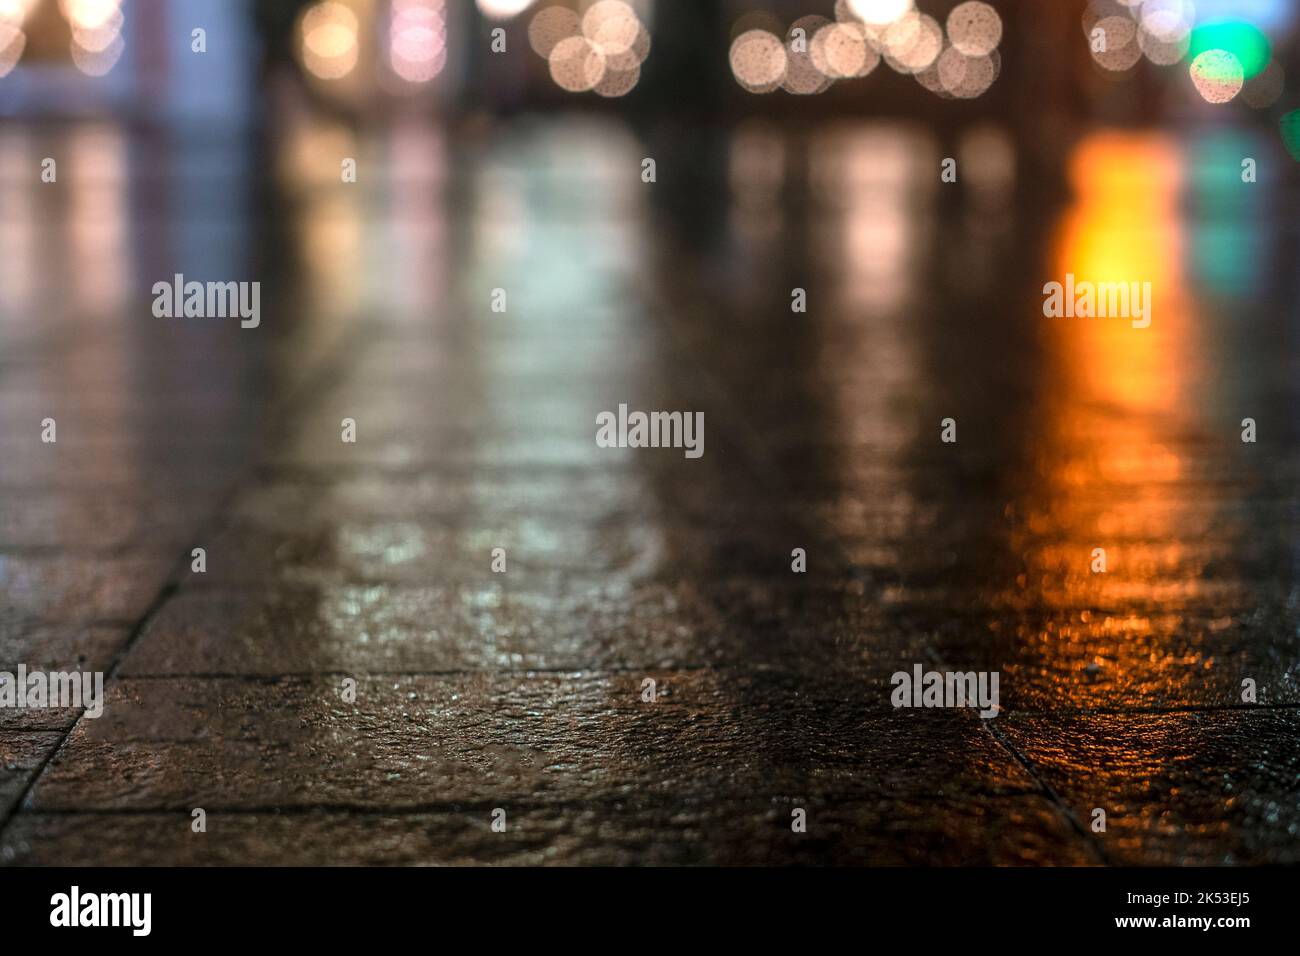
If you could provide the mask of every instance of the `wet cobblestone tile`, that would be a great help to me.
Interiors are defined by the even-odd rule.
[[[1243,681],[1250,679],[1259,704],[1300,704],[1300,659],[1291,644],[1277,635],[1295,632],[1295,623],[1285,614],[1280,619],[1262,608],[1241,613],[1120,612],[1114,613],[1060,611],[937,620],[933,614],[914,615],[907,626],[928,632],[935,655],[954,670],[1000,670],[1002,706],[1010,710],[1147,710],[1160,708],[1229,707],[1242,703]]]
[[[44,760],[54,751],[62,737],[60,733],[50,732],[17,731],[0,727],[0,827],[6,822],[24,790]],[[0,847],[0,862],[8,862],[1,846]]]
[[[14,554],[34,551],[48,553],[121,552],[136,548],[160,551],[171,545],[179,548],[205,516],[202,509],[207,502],[198,502],[193,506],[174,498],[148,500],[140,497],[131,489],[107,488],[93,498],[72,492],[6,492],[0,500],[0,551]]]
[[[0,627],[0,669],[10,669],[22,662],[31,669],[60,670],[73,669],[106,670],[115,654],[124,646],[129,635],[129,628],[124,626],[88,625],[31,622],[25,625]]]
[[[522,586],[557,575],[607,573],[616,579],[634,573],[643,577],[660,570],[651,559],[666,553],[665,530],[653,523],[633,520],[558,521],[521,517],[493,522],[465,517],[439,525],[425,521],[354,521],[342,518],[285,532],[267,533],[244,526],[228,526],[207,543],[207,571],[190,579],[191,586],[260,586],[272,583],[318,585],[356,583],[427,584],[500,580],[505,587],[514,582]],[[494,549],[504,549],[504,572],[493,572]],[[697,538],[707,538],[707,533],[693,532]]]
[[[1107,830],[1094,836],[1109,862],[1148,865],[1219,865],[1253,863],[1296,863],[1300,857],[1300,756],[1293,744],[1300,721],[1300,710],[1293,708],[1243,708],[1231,710],[1135,714],[1121,713],[1065,716],[1012,714],[997,728],[1079,819],[1089,824],[1096,809],[1105,810]]]
[[[23,626],[0,626],[0,671],[17,676],[19,664],[25,666],[27,672],[106,672],[115,657],[126,645],[130,630],[121,626],[93,626],[30,623]],[[0,707],[0,730],[66,730],[74,724],[80,712],[77,708],[55,707]]]
[[[303,674],[344,671],[361,674],[477,670],[561,670],[696,666],[719,661],[724,655],[723,626],[693,587],[649,584],[581,589],[558,586],[541,590],[494,582],[484,575],[481,584],[440,587],[354,586],[237,591],[189,589],[172,598],[150,622],[123,665],[125,674]]]
[[[101,719],[58,710],[0,712],[0,863],[595,863],[1024,864],[1300,862],[1295,553],[1300,460],[1291,424],[1295,365],[1255,303],[1182,302],[1142,339],[1098,337],[1095,325],[1043,326],[1036,271],[965,229],[910,180],[896,210],[893,187],[848,167],[937,146],[922,129],[856,125],[782,146],[817,189],[792,176],[773,245],[748,245],[730,188],[660,200],[608,170],[637,168],[636,139],[591,119],[581,135],[557,117],[527,135],[448,154],[455,183],[430,183],[430,205],[403,211],[396,240],[383,220],[394,182],[379,149],[354,207],[326,205],[301,176],[272,235],[235,215],[222,190],[179,213],[130,222],[142,256],[117,278],[126,290],[184,230],[217,259],[269,239],[267,321],[255,334],[217,323],[141,323],[134,305],[88,299],[76,273],[32,277],[42,308],[6,309],[0,328],[0,665],[115,671]],[[999,672],[1002,716],[984,722],[967,709],[893,709],[889,676],[915,667]],[[618,406],[703,412],[706,454],[597,446],[595,415]],[[345,264],[314,241],[320,211],[377,250]],[[24,223],[36,249],[66,243],[67,222],[43,211]],[[1069,211],[1021,208],[1017,226],[1046,230]],[[204,154],[217,187],[231,187],[231,149]],[[1238,440],[1243,408],[1262,418],[1258,445]],[[508,221],[476,204],[495,189],[510,196]],[[964,241],[983,252],[985,266],[958,277]],[[403,266],[385,256],[423,238],[433,242]],[[509,287],[509,311],[488,312],[488,289]],[[1255,680],[1261,708],[1239,706],[1243,678]],[[810,312],[791,316],[793,285],[809,292]],[[58,418],[58,444],[39,442],[43,417]],[[192,546],[206,549],[206,571],[185,570]],[[939,423],[952,415],[961,439],[943,443]],[[1191,346],[1190,329],[1215,329],[1215,342]],[[792,809],[807,810],[808,832],[791,832]],[[495,807],[510,815],[506,834],[488,826]],[[191,831],[193,808],[208,811],[208,832]],[[342,418],[356,419],[357,442],[341,441]]]
[[[432,802],[543,802],[693,794],[719,800],[797,792],[828,801],[873,797],[977,798],[1037,792],[1036,785],[969,712],[912,712],[904,722],[852,683],[699,670],[595,675],[478,675],[357,679],[355,704],[343,701],[344,679],[276,680],[133,679],[115,683],[100,720],[82,721],[37,783],[24,809],[35,811],[109,809],[156,810],[194,807],[357,807],[417,809]],[[654,703],[643,700],[647,678],[656,681]]]
[[[576,469],[484,472],[422,471],[410,474],[372,474],[363,469],[339,472],[298,472],[278,475],[248,490],[232,505],[231,517],[235,522],[273,533],[292,533],[311,526],[329,525],[344,517],[351,521],[421,521],[457,525],[468,516],[489,527],[494,519],[509,527],[524,519],[548,521],[636,520],[654,507],[646,483],[637,471],[625,469]]]
[[[294,813],[208,813],[206,833],[192,833],[190,813],[96,813],[24,814],[0,839],[0,864],[121,865],[725,865],[1089,865],[1098,861],[1047,800],[1036,796],[1006,796],[985,804],[959,800],[842,800],[812,804],[796,795],[766,799],[716,800],[694,795],[678,799],[575,802],[556,806],[506,805],[506,832],[491,831],[491,806],[399,814],[310,811]],[[791,832],[792,808],[806,804],[808,832]]]
[[[4,621],[22,617],[65,622],[132,622],[140,620],[161,589],[177,556],[163,554],[147,556],[93,557],[72,554],[34,556],[0,553],[0,630],[5,627]]]

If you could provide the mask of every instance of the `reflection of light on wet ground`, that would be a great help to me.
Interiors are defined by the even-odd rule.
[[[469,278],[471,336],[476,362],[476,431],[484,434],[517,436],[539,463],[553,459],[613,468],[609,481],[621,482],[619,464],[626,452],[595,449],[594,414],[624,401],[640,401],[651,366],[643,346],[648,324],[643,303],[627,291],[643,286],[648,263],[640,238],[646,219],[636,143],[616,126],[575,119],[556,125],[527,130],[495,144],[475,167],[472,218],[467,225],[472,249]],[[544,522],[516,523],[516,532],[499,534],[500,543],[519,543],[524,554],[545,555],[557,550],[559,526]],[[489,514],[500,509],[486,482],[473,488],[478,509]],[[581,533],[598,535],[603,511],[594,508],[588,520],[576,522]],[[490,309],[490,291],[501,288],[507,296],[504,312]]]
[[[280,184],[295,197],[297,213],[292,224],[298,239],[309,311],[323,319],[353,316],[362,303],[366,260],[362,216],[362,193],[355,184],[343,180],[342,156],[367,166],[367,157],[359,156],[357,137],[346,126],[321,123],[288,124],[278,156]],[[362,263],[361,268],[339,267],[343,263]],[[368,175],[374,173],[373,167],[363,170]]]
[[[1187,364],[1196,347],[1191,303],[1182,270],[1184,233],[1177,209],[1185,176],[1183,157],[1175,141],[1161,137],[1112,133],[1091,137],[1076,150],[1070,169],[1077,200],[1063,220],[1053,278],[1060,282],[1071,272],[1079,283],[1152,283],[1151,327],[1136,330],[1125,318],[1047,318],[1069,351],[1062,354],[1062,373],[1069,378],[1069,401],[1075,408],[1084,403],[1116,404],[1140,412],[1170,411],[1184,404]]]
[[[972,226],[987,222],[989,217],[1004,219],[1011,210],[1010,204],[1015,184],[1017,166],[1014,147],[1006,133],[995,125],[976,126],[965,134],[960,143],[959,166],[971,197],[970,221]]]
[[[76,308],[89,312],[117,312],[126,302],[130,294],[128,283],[131,271],[128,258],[131,248],[127,240],[127,145],[121,130],[108,126],[75,127],[69,134],[67,172],[70,207],[67,220],[71,258],[78,265],[70,271]]]
[[[1188,407],[1190,361],[1197,347],[1193,313],[1182,268],[1183,230],[1177,209],[1185,170],[1177,145],[1163,137],[1103,133],[1080,144],[1070,168],[1077,201],[1064,217],[1055,265],[1057,276],[1073,273],[1078,281],[1151,283],[1153,319],[1149,328],[1137,329],[1125,318],[1047,318],[1056,374],[1050,404],[1052,450],[1039,462],[1048,496],[1060,499],[1052,509],[1068,538],[1060,545],[1038,552],[1046,577],[1066,572],[1065,602],[1088,602],[1096,587],[1111,593],[1115,581],[1132,582],[1133,550],[1112,547],[1114,572],[1094,578],[1086,565],[1092,549],[1118,537],[1168,539],[1175,519],[1162,504],[1164,484],[1183,478],[1183,465],[1173,446],[1172,428]],[[1087,532],[1086,515],[1096,520],[1095,543],[1074,538]],[[1163,553],[1164,560],[1177,562],[1177,545]],[[1140,582],[1131,597],[1138,598],[1149,580]]]
[[[923,284],[923,270],[936,217],[937,151],[933,138],[919,130],[891,124],[840,125],[820,132],[809,144],[809,259],[826,302],[816,305],[818,353],[812,363],[813,386],[826,405],[825,434],[815,438],[836,443],[836,478],[846,491],[830,505],[826,517],[831,527],[864,531],[853,558],[888,565],[895,562],[894,539],[881,525],[914,511],[916,503],[904,459],[913,436],[911,419],[898,413],[912,400],[924,372],[918,330],[928,303]]]
[[[1060,692],[1083,702],[1090,682],[1103,694],[1117,682],[1158,693],[1199,681],[1215,666],[1214,637],[1249,606],[1240,576],[1213,574],[1212,567],[1236,568],[1246,536],[1235,520],[1244,504],[1216,491],[1211,479],[1233,466],[1219,458],[1237,435],[1214,437],[1213,404],[1221,398],[1205,370],[1212,360],[1187,265],[1189,224],[1182,206],[1189,162],[1182,145],[1165,135],[1109,132],[1092,135],[1077,147],[1070,166],[1076,200],[1062,219],[1053,266],[1056,281],[1071,272],[1082,282],[1152,282],[1152,324],[1140,330],[1123,318],[1044,318],[1050,379],[1034,438],[1035,486],[1014,508],[1013,546],[1022,560],[1023,573],[997,603],[1031,612],[1018,624],[1020,652],[1065,683]],[[1105,549],[1106,572],[1094,574],[1097,548]]]
[[[446,137],[441,127],[408,116],[397,122],[388,135],[380,182],[371,186],[387,189],[387,241],[377,245],[382,256],[369,260],[377,291],[391,307],[392,314],[414,323],[428,320],[430,310],[437,317],[446,317],[448,245],[444,192],[447,174]]]
[[[105,124],[84,124],[70,128],[57,144],[18,128],[8,130],[0,145],[0,181],[4,214],[0,218],[0,301],[13,323],[49,323],[61,310],[74,309],[96,316],[115,315],[132,293],[133,246],[127,241],[129,228],[127,144],[121,129]],[[42,158],[57,155],[57,164],[49,168],[56,181],[47,183],[33,179],[43,173]]]
[[[740,125],[733,135],[729,151],[729,180],[732,202],[730,206],[731,228],[741,247],[759,246],[779,238],[783,229],[782,191],[785,183],[787,157],[784,136],[778,128],[758,123]]]
[[[838,271],[844,286],[844,302],[851,309],[865,309],[876,314],[904,307],[915,288],[918,261],[930,221],[925,213],[937,182],[931,171],[938,167],[932,141],[922,133],[884,126],[844,127],[822,134],[812,153],[812,185],[816,200],[824,204],[825,212],[816,239],[823,244],[824,260]]]
[[[222,727],[280,712],[288,731],[255,744],[291,754],[266,780],[314,779],[296,794],[312,807],[348,788],[361,806],[462,738],[494,768],[548,741],[622,792],[647,792],[645,748],[691,757],[689,785],[714,802],[719,785],[771,809],[770,792],[826,794],[825,807],[926,741],[980,795],[1033,786],[1005,753],[996,762],[946,722],[920,733],[887,715],[862,735],[863,710],[888,707],[869,675],[942,652],[955,667],[1003,670],[1009,736],[1037,718],[1048,721],[1028,759],[1070,768],[1061,804],[1087,807],[1077,781],[1136,773],[1123,797],[1135,805],[1169,756],[1218,775],[1241,764],[1215,758],[1183,723],[1156,718],[1138,735],[1131,714],[1057,734],[1061,709],[1111,706],[1218,705],[1246,649],[1273,654],[1296,629],[1284,598],[1253,602],[1244,588],[1291,572],[1238,531],[1248,486],[1228,481],[1207,414],[1222,398],[1201,324],[1215,305],[1190,285],[1208,279],[1190,245],[1195,225],[1249,217],[1248,205],[1192,217],[1170,183],[1196,183],[1196,161],[1162,136],[1090,138],[1076,158],[1076,197],[1045,267],[1035,228],[1045,209],[1011,205],[1013,253],[957,293],[953,244],[971,242],[985,211],[1005,213],[1016,177],[1039,175],[997,131],[939,139],[897,125],[851,125],[809,135],[745,129],[732,144],[730,197],[720,179],[639,181],[642,145],[615,124],[554,117],[445,133],[425,118],[385,131],[275,130],[285,169],[264,217],[250,218],[227,155],[163,149],[118,182],[145,180],[139,205],[93,199],[80,210],[130,250],[100,265],[129,300],[176,263],[291,288],[260,333],[147,318],[147,302],[119,303],[118,319],[60,327],[48,368],[3,367],[5,396],[78,398],[68,422],[107,427],[88,452],[72,427],[58,451],[128,491],[194,463],[197,435],[231,439],[280,403],[282,378],[305,369],[310,385],[257,455],[229,444],[210,460],[239,474],[205,580],[184,578],[142,634],[132,675],[278,675],[371,675],[358,710],[308,688],[323,709],[305,726],[299,697],[229,699],[208,677],[178,686],[179,699],[210,704]],[[592,415],[625,400],[635,407],[706,407],[717,442],[703,462],[594,448]],[[1149,330],[1103,320],[1049,320],[1022,308],[1025,289],[1068,270],[1088,279],[1152,280],[1157,312]],[[201,757],[145,741],[133,750],[151,785],[105,792],[104,804],[145,799],[169,806],[197,767],[245,766],[214,748]],[[26,221],[1,227],[28,259],[72,260],[73,224],[48,212],[38,188]],[[401,798],[483,804],[485,790],[449,789],[446,759]],[[587,795],[559,761],[515,791]],[[665,701],[648,721],[634,679],[666,660]],[[969,799],[978,821],[941,839],[977,849],[1000,800]],[[681,783],[671,784],[646,840],[673,845]],[[47,588],[32,557],[7,555],[10,595]],[[281,338],[342,326],[358,335],[312,355]],[[156,513],[190,492],[123,504],[147,523],[140,542],[156,546]],[[927,815],[954,775],[934,768],[916,787]],[[936,175],[949,143],[961,151],[962,184],[948,193]],[[281,799],[248,773],[230,805]],[[935,426],[952,405],[962,444],[941,447]],[[813,574],[790,575],[785,555],[808,542]],[[789,286],[807,282],[810,311],[789,313]],[[757,216],[780,210],[780,228],[756,243]],[[359,158],[358,183],[339,182],[339,155]],[[342,414],[361,421],[357,445],[338,441]],[[1092,547],[1108,547],[1108,575],[1087,572]],[[77,239],[82,259],[107,242],[94,228]],[[1159,793],[1147,805],[1154,816],[1186,806]],[[508,548],[509,576],[488,569],[496,546]],[[257,695],[272,682],[221,680]],[[509,294],[507,311],[490,310],[494,286]],[[699,858],[728,857],[708,835]],[[1032,843],[1015,852],[1038,861],[1052,854]],[[1053,715],[1022,713],[1032,693]],[[142,700],[162,725],[174,709]],[[273,253],[249,270],[241,251]]]
[[[449,163],[444,129],[412,116],[381,135],[352,137],[329,126],[304,127],[284,134],[279,179],[293,197],[290,231],[296,237],[308,334],[328,323],[342,330],[373,322],[382,332],[325,401],[326,431],[305,430],[290,441],[289,458],[354,468],[358,457],[337,441],[336,423],[345,414],[358,420],[364,440],[359,457],[398,474],[392,515],[321,532],[335,560],[351,569],[417,576],[446,547],[482,555],[481,577],[447,571],[468,597],[499,594],[507,580],[487,571],[494,547],[507,548],[512,602],[550,600],[555,566],[611,555],[601,580],[612,587],[653,567],[662,548],[646,527],[610,534],[609,514],[653,510],[627,451],[595,447],[595,414],[624,402],[658,408],[653,323],[638,290],[646,288],[646,191],[638,173],[643,151],[619,125],[577,118],[543,124],[524,123],[462,143],[461,162]],[[421,513],[408,485],[416,472],[457,487],[463,498],[415,521],[398,518]],[[564,504],[565,519],[555,517],[554,487],[569,480],[599,492]],[[515,467],[527,467],[536,484],[503,498],[502,481]],[[339,183],[339,155],[358,157],[357,183]],[[618,549],[624,538],[645,544],[635,556]]]
[[[39,252],[39,234],[37,230],[37,199],[29,185],[32,166],[36,159],[31,138],[24,129],[10,129],[0,140],[0,206],[5,212],[0,218],[0,310],[7,322],[30,321],[31,309],[37,290]]]
[[[1202,292],[1230,296],[1248,296],[1265,293],[1261,285],[1266,276],[1268,238],[1276,224],[1276,211],[1267,200],[1279,187],[1276,163],[1271,161],[1272,149],[1256,134],[1229,128],[1215,128],[1188,141],[1189,178],[1188,207],[1192,217],[1189,255],[1190,265]],[[1244,182],[1243,157],[1264,158],[1255,168],[1255,182]]]

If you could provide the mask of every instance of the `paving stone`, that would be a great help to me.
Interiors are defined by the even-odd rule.
[[[470,518],[489,527],[495,522],[507,527],[523,520],[588,521],[601,518],[635,521],[652,505],[644,477],[633,469],[565,469],[548,472],[446,472],[403,475],[359,473],[341,476],[335,471],[290,474],[249,489],[236,500],[230,512],[235,521],[271,532],[287,533],[336,521],[345,516],[350,521],[419,520],[444,523]]]
[[[1012,714],[998,722],[997,731],[1033,764],[1035,771],[1080,820],[1091,822],[1094,807],[1106,810],[1106,833],[1094,835],[1109,861],[1122,864],[1205,865],[1296,863],[1300,858],[1300,759],[1294,744],[1300,708],[1245,708],[1225,711],[1081,715]]]
[[[481,675],[377,678],[357,677],[356,703],[344,703],[342,680],[138,679],[114,682],[101,719],[81,721],[35,786],[25,809],[41,812],[68,810],[303,807],[363,807],[417,809],[434,803],[539,802],[693,793],[715,799],[798,792],[812,799],[981,797],[1038,792],[1035,784],[971,713],[915,710],[903,721],[855,683],[699,670],[599,675]],[[657,680],[657,701],[641,700],[646,678]]]
[[[192,833],[190,813],[24,814],[0,839],[0,863],[35,865],[484,865],[955,865],[1087,865],[1098,861],[1047,800],[1036,796],[1006,796],[984,804],[958,800],[846,800],[807,805],[808,832],[791,832],[791,808],[801,802],[798,797],[715,800],[690,794],[682,798],[506,807],[506,832],[491,831],[491,807],[402,814],[329,812],[267,813],[207,812],[206,833]]]
[[[0,551],[11,553],[36,551],[49,552],[121,552],[134,548],[160,550],[183,543],[206,516],[202,508],[212,502],[189,503],[173,498],[146,500],[131,491],[106,489],[106,494],[90,498],[68,491],[7,493],[0,503]]]
[[[1036,612],[940,619],[933,614],[913,615],[907,626],[896,620],[892,625],[925,629],[936,657],[955,670],[999,670],[1001,703],[1010,710],[1135,710],[1187,707],[1223,707],[1241,703],[1244,678],[1254,680],[1259,703],[1300,704],[1300,647],[1279,635],[1296,633],[1295,615],[1259,608],[1243,613],[1161,613]]]
[[[5,619],[22,616],[65,622],[133,622],[139,620],[160,591],[175,560],[175,555],[92,557],[70,554],[59,556],[28,556],[21,554],[0,554],[0,631]]]
[[[267,591],[184,590],[161,608],[125,661],[124,672],[132,674],[307,674],[319,672],[378,673],[698,666],[723,659],[726,648],[721,623],[690,585],[604,586],[600,588],[531,590],[493,581],[485,574],[480,584],[437,588],[378,586],[342,586],[319,589],[283,587]]]
[[[11,669],[19,663],[26,664],[29,669],[58,670],[74,669],[107,670],[115,654],[126,645],[130,630],[124,626],[51,624],[37,622],[21,627],[0,627],[0,669]]]
[[[119,626],[88,626],[33,623],[23,627],[0,627],[0,671],[16,675],[20,664],[25,665],[28,672],[107,672],[115,656],[125,647],[129,637],[129,629]],[[68,729],[81,713],[77,708],[0,708],[0,730]]]
[[[1296,562],[1300,461],[1287,290],[1189,296],[1144,338],[1110,339],[1091,323],[1043,324],[1040,277],[1024,263],[1079,212],[1058,201],[1067,184],[1025,179],[1002,223],[891,167],[887,157],[929,156],[941,145],[922,128],[859,123],[779,139],[788,182],[757,237],[718,156],[676,142],[690,172],[646,190],[632,178],[643,144],[606,120],[555,117],[454,142],[355,132],[368,173],[345,204],[309,175],[258,183],[276,201],[274,223],[251,219],[229,197],[249,188],[238,139],[142,149],[122,131],[132,182],[149,192],[188,191],[184,209],[131,208],[121,226],[130,266],[75,270],[38,270],[25,285],[41,308],[10,307],[21,289],[0,292],[0,664],[103,670],[120,658],[101,719],[55,710],[0,712],[0,862],[50,864],[893,864],[1300,863]],[[244,260],[254,238],[265,280],[267,322],[254,335],[231,323],[156,322],[123,291],[144,276]],[[596,447],[595,414],[622,404],[704,412],[706,454]],[[969,710],[893,709],[889,676],[914,667],[1000,672],[1000,717],[984,722]],[[19,232],[56,261],[83,262],[67,206],[46,193],[13,213]],[[14,124],[5,133],[55,155],[69,134]],[[1171,205],[1179,229],[1202,230],[1193,195]],[[208,571],[170,578],[194,546],[206,548]],[[1240,706],[1242,678],[1255,679],[1262,708]],[[1240,419],[1260,418],[1260,442],[1239,442]],[[39,420],[58,418],[58,445],[39,443]],[[508,312],[490,312],[488,290],[509,288]],[[809,292],[809,312],[789,313],[793,286]],[[808,809],[808,833],[790,832],[791,808]],[[946,416],[959,420],[958,444],[938,440]],[[491,572],[491,548],[507,548],[508,573]],[[1088,829],[1094,806],[1108,809],[1107,833]],[[508,809],[508,833],[489,829],[493,807]],[[341,418],[357,419],[358,442],[340,441]],[[208,833],[190,831],[194,806],[208,810]],[[1094,547],[1107,548],[1107,573],[1090,570]],[[374,238],[360,256],[334,239]]]
[[[189,578],[191,586],[260,586],[268,583],[301,584],[359,583],[430,584],[480,581],[486,583],[496,578],[524,585],[559,574],[607,573],[615,578],[646,577],[662,571],[662,563],[671,557],[663,528],[645,521],[551,521],[520,517],[508,522],[503,518],[494,524],[471,521],[435,524],[424,521],[354,521],[343,517],[283,532],[265,532],[243,525],[230,525],[206,543],[207,571]],[[506,572],[492,572],[495,548],[505,548]],[[707,540],[707,534],[683,528],[680,533]]]
[[[44,760],[53,753],[62,737],[62,733],[19,731],[0,728],[0,827],[6,822],[27,785]],[[0,846],[0,861],[7,862],[2,846]]]

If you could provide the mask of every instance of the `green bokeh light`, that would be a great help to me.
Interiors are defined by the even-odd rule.
[[[1250,79],[1266,69],[1271,59],[1271,47],[1268,39],[1262,31],[1250,23],[1234,20],[1219,20],[1204,23],[1193,28],[1189,55],[1191,59],[1208,50],[1219,49],[1233,53],[1241,63],[1245,78]]]

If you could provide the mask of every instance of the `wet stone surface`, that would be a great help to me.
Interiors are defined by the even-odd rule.
[[[0,810],[7,818],[34,776],[37,770],[54,751],[62,739],[63,734],[53,731],[17,731],[6,728],[0,730]]]
[[[365,865],[697,865],[723,860],[740,865],[1036,865],[1048,858],[1060,864],[1093,865],[1097,863],[1047,800],[1037,796],[1009,796],[986,801],[885,799],[840,801],[809,809],[810,833],[794,834],[790,829],[792,800],[779,797],[741,801],[712,801],[687,794],[654,800],[580,801],[565,806],[506,806],[506,832],[491,831],[491,806],[405,813],[323,811],[209,814],[207,834],[192,834],[190,813],[92,814],[85,813],[25,814],[15,819],[1,852],[6,863],[80,865]],[[968,838],[972,830],[984,834],[977,843]]]
[[[1045,323],[1037,296],[1046,275],[1133,238],[1060,184],[1027,183],[999,217],[936,198],[937,183],[888,157],[935,149],[924,131],[870,123],[787,140],[784,149],[830,191],[791,181],[789,202],[755,210],[732,183],[666,176],[652,191],[608,171],[637,168],[642,148],[623,131],[556,120],[504,128],[463,155],[427,127],[388,131],[364,180],[343,190],[300,169],[258,185],[289,197],[274,231],[231,201],[144,215],[126,207],[102,227],[137,259],[41,282],[41,308],[14,283],[0,285],[0,667],[106,670],[106,712],[0,710],[0,863],[127,864],[1119,864],[1300,862],[1299,468],[1295,350],[1274,346],[1294,296],[1284,269],[1246,296],[1208,295],[1192,265],[1158,261],[1167,308],[1142,338],[1120,327]],[[230,265],[201,240],[212,229],[267,246],[262,327],[152,320],[139,278]],[[595,416],[618,405],[705,413],[704,452],[598,447]],[[891,674],[925,670],[999,672],[1001,715],[982,721],[970,708],[894,709]],[[13,220],[34,249],[68,244],[63,212],[36,205]],[[378,158],[444,151],[446,183]],[[1136,135],[1109,162],[1143,175],[1148,145]],[[1171,199],[1163,228],[1194,234],[1200,224]],[[1238,440],[1245,414],[1262,422],[1257,444]],[[793,286],[808,290],[809,312],[789,312]],[[489,311],[489,291],[509,289],[508,311]],[[44,417],[58,418],[58,443],[40,441]],[[1294,224],[1258,227],[1295,245]],[[102,199],[116,189],[112,177],[84,186]],[[952,416],[960,439],[941,442],[940,421]],[[0,202],[28,185],[0,177]],[[207,833],[191,832],[192,809],[207,811]],[[1080,197],[1114,184],[1073,184]]]
[[[27,798],[30,810],[375,806],[403,809],[496,801],[538,803],[654,794],[730,801],[768,790],[818,799],[878,796],[929,798],[1034,793],[1036,786],[1004,748],[965,712],[921,711],[900,722],[872,688],[859,682],[742,675],[712,669],[611,675],[501,673],[475,676],[370,678],[357,685],[355,704],[341,701],[341,680],[126,679],[116,684],[100,720],[80,722]],[[655,679],[657,699],[652,706],[642,699],[642,681]]]
[[[1114,863],[1224,865],[1264,859],[1292,864],[1300,860],[1300,755],[1294,745],[1300,713],[1294,708],[1256,709],[1168,713],[1083,715],[1079,716],[1015,715],[999,726],[1002,735],[1033,764],[1041,778],[1086,821],[1096,806],[1107,810],[1106,858]]]

